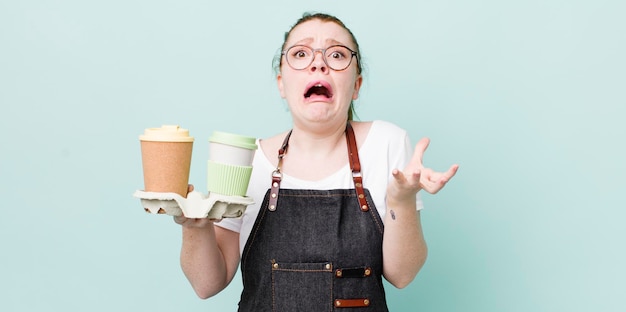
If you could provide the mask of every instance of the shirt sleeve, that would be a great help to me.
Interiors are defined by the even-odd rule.
[[[240,233],[241,228],[242,220],[241,218],[227,218],[215,223],[215,225],[232,231],[238,233]]]

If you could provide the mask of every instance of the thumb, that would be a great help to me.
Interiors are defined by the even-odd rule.
[[[411,162],[412,163],[418,164],[420,166],[424,165],[423,164],[423,156],[425,152],[428,147],[430,142],[429,138],[425,137],[424,137],[416,144],[414,152],[412,157]]]

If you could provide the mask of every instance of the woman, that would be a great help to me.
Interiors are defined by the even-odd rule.
[[[293,119],[292,130],[258,142],[260,147],[255,156],[248,195],[254,198],[256,204],[248,207],[241,219],[227,219],[215,224],[206,219],[174,218],[183,228],[181,259],[182,269],[199,297],[207,298],[218,293],[231,282],[240,262],[244,287],[239,306],[239,311],[324,311],[346,307],[361,308],[373,311],[387,311],[382,276],[397,288],[408,286],[425,262],[427,251],[421,228],[419,210],[422,206],[418,193],[422,189],[434,195],[456,174],[457,164],[442,174],[422,166],[422,156],[428,144],[428,139],[422,139],[416,146],[413,156],[406,131],[384,121],[352,122],[352,101],[357,99],[362,82],[359,46],[351,31],[337,18],[323,14],[306,14],[286,33],[278,66],[277,83],[281,96],[286,99]]]

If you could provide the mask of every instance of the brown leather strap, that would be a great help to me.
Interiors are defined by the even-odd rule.
[[[354,132],[350,123],[348,121],[346,128],[346,137],[348,148],[348,155],[354,183],[360,208],[362,211],[367,212],[369,209],[365,196],[364,187],[363,189],[361,169],[356,140]],[[282,178],[281,167],[283,158],[287,151],[289,138],[292,132],[291,130],[285,138],[281,147],[278,152],[278,161],[277,168],[272,173],[272,182],[268,208],[271,212],[276,210],[279,190]]]
[[[281,147],[278,152],[278,162],[277,167],[272,173],[272,180],[270,196],[268,209],[271,211],[275,211],[277,206],[278,194],[282,177],[281,169],[283,158],[287,151],[288,146],[288,142],[292,132],[292,129],[286,136]]]
[[[350,165],[352,172],[353,179],[357,196],[361,210],[365,212],[369,210],[365,196],[364,189],[362,183],[362,177],[357,145],[354,132],[349,122],[348,122],[346,130],[348,145],[348,150]]]
[[[370,300],[366,298],[359,298],[357,299],[335,299],[334,302],[334,306],[337,308],[344,308],[363,307],[368,307],[370,304]]]

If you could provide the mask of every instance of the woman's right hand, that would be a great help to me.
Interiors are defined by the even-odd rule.
[[[188,218],[182,215],[180,216],[174,216],[174,222],[184,227],[195,228],[204,228],[210,225],[211,226],[213,225],[213,221],[207,218]]]
[[[210,225],[212,227],[213,223],[210,219],[206,218],[188,218],[183,215],[179,216],[174,216],[174,222],[184,227],[193,228],[204,228]],[[192,192],[193,192],[194,188],[193,184],[189,184],[188,187],[188,194]]]
[[[182,242],[180,260],[183,271],[198,296],[203,299],[209,298],[224,289],[232,280],[238,269],[240,255],[239,250],[239,233],[228,230],[214,225],[218,221],[207,218],[188,218],[184,216],[175,216],[174,221],[182,226]],[[188,185],[188,194],[194,190],[193,185]]]

